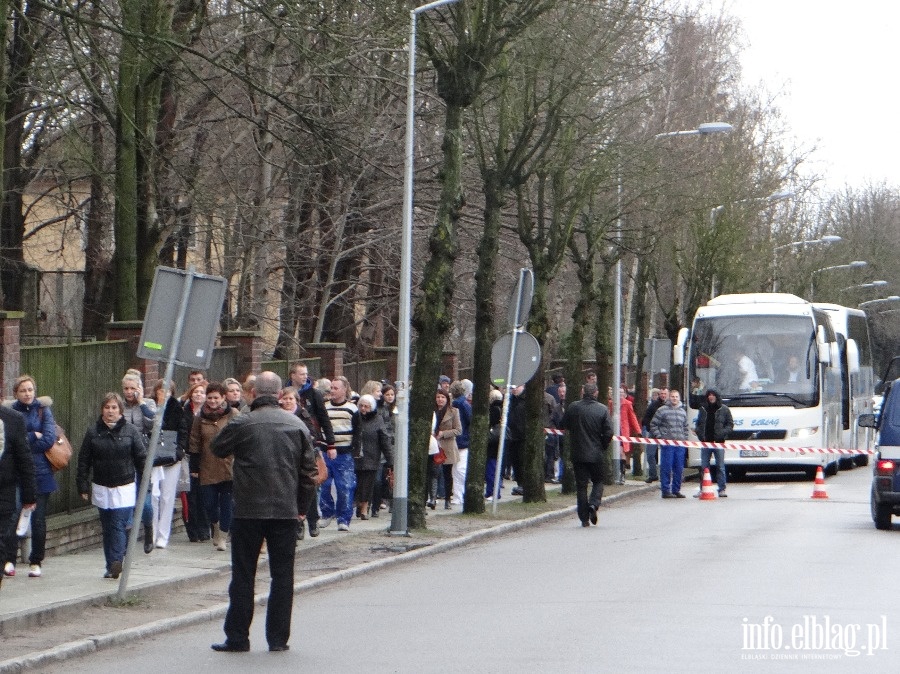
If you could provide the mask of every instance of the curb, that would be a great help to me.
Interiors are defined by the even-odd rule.
[[[13,672],[24,672],[54,663],[132,642],[139,638],[145,638],[223,618],[228,608],[228,601],[205,609],[86,639],[65,643],[46,650],[32,653],[0,662],[0,673]],[[453,539],[401,553],[391,557],[361,564],[296,583],[293,590],[296,595],[323,589],[339,582],[386,568],[410,563],[428,556],[441,554],[482,540],[501,536],[540,524],[565,518],[575,513],[576,507],[570,506],[565,508],[479,530]],[[604,498],[603,504],[625,500],[654,489],[652,485],[645,485]],[[254,602],[256,606],[266,605],[268,592],[255,595]]]

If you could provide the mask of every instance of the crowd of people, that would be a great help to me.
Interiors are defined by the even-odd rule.
[[[121,380],[121,393],[108,393],[99,404],[97,421],[87,430],[74,460],[78,493],[98,509],[102,535],[106,578],[116,578],[120,575],[153,427],[161,413],[158,449],[150,470],[149,485],[139,524],[144,553],[169,546],[176,503],[180,502],[186,535],[191,542],[210,542],[217,551],[228,551],[235,515],[234,456],[215,452],[215,441],[227,426],[252,411],[255,378],[208,381],[203,371],[190,372],[187,389],[179,396],[173,383],[167,392],[161,380],[147,397],[139,371],[129,369]],[[318,536],[321,528],[335,523],[338,531],[349,531],[353,519],[378,518],[390,505],[393,484],[395,389],[388,381],[365,381],[357,393],[343,375],[314,382],[305,363],[292,364],[289,378],[274,396],[278,407],[301,420],[309,433],[313,448],[327,468],[327,477],[298,504],[297,538]],[[634,477],[643,477],[641,451],[646,451],[649,483],[659,481],[662,498],[680,498],[685,449],[679,445],[623,443],[620,463],[610,463],[612,389],[608,389],[607,405],[600,404],[595,373],[588,371],[578,399],[567,406],[567,385],[562,375],[555,374],[543,395],[542,422],[546,430],[544,478],[549,484],[562,481],[562,442],[569,443],[578,496],[578,513],[583,525],[595,522],[604,483],[624,481],[630,462]],[[0,547],[5,577],[15,576],[21,533],[15,531],[20,512],[30,512],[29,577],[41,577],[46,545],[46,516],[48,497],[59,488],[45,452],[57,439],[51,399],[37,396],[37,382],[25,374],[14,383],[15,400],[0,410],[15,419],[4,423],[7,467],[0,476]],[[472,382],[441,376],[435,390],[425,507],[451,509],[464,503],[472,413]],[[512,495],[522,494],[525,435],[525,386],[512,389],[507,418],[503,464],[498,466],[503,392],[491,390],[484,497],[493,500],[497,470],[502,480],[515,480]],[[621,435],[685,441],[689,423],[678,390],[654,389],[642,420],[638,421],[632,397],[624,386],[620,396]],[[731,414],[716,391],[709,390],[695,428],[698,438],[722,442],[732,430]],[[722,450],[711,449],[702,451],[703,468],[715,457],[716,467],[724,467]],[[725,469],[717,471],[719,496],[726,496]],[[16,444],[15,429],[21,419],[24,443]]]

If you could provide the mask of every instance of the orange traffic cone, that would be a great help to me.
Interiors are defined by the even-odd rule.
[[[704,468],[704,472],[701,487],[701,492],[699,498],[701,500],[716,500],[717,495],[712,482],[709,468]]]
[[[813,492],[811,498],[818,499],[828,499],[823,469],[820,465],[817,470]]]

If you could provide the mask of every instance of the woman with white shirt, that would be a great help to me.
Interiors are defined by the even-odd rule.
[[[127,534],[136,500],[136,475],[138,470],[143,468],[147,450],[140,430],[125,421],[123,398],[116,393],[106,393],[100,408],[101,415],[96,424],[86,432],[78,457],[77,484],[82,499],[91,501],[99,510],[106,567],[105,578],[119,578],[127,546]]]

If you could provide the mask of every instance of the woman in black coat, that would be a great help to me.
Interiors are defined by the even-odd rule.
[[[78,458],[77,485],[82,499],[91,501],[98,509],[100,517],[106,566],[105,578],[119,578],[127,546],[127,531],[132,521],[132,516],[136,501],[136,473],[143,468],[147,452],[141,431],[124,420],[124,401],[118,393],[107,393],[101,405],[101,415],[94,427],[89,428],[82,443]]]
[[[376,477],[383,455],[385,462],[385,470],[392,469],[393,459],[391,443],[382,418],[376,409],[377,403],[373,396],[367,394],[361,396],[357,404],[358,408],[353,425],[353,455],[357,481],[356,496],[357,504],[356,513],[358,518],[365,520],[369,518],[369,503],[372,496]]]

